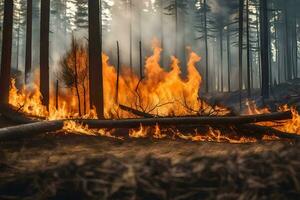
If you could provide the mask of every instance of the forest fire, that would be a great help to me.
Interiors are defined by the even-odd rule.
[[[90,0],[0,0],[0,199],[190,199],[300,199],[300,47],[300,0]]]
[[[116,69],[109,64],[109,58],[104,53],[102,56],[104,66],[103,70],[104,76],[105,117],[109,119],[122,119],[148,116],[159,117],[200,116],[226,116],[230,114],[230,110],[224,107],[210,105],[204,101],[199,96],[199,91],[201,87],[202,78],[195,64],[202,59],[195,53],[190,50],[189,60],[187,64],[187,77],[182,79],[179,59],[172,57],[171,71],[166,70],[159,64],[160,60],[161,49],[158,42],[154,42],[153,47],[153,55],[149,57],[146,61],[144,73],[144,77],[139,77],[131,72],[128,68],[124,69],[120,75],[118,75]],[[52,92],[49,111],[42,104],[42,97],[39,91],[39,84],[36,78],[33,86],[29,87],[24,86],[21,90],[16,89],[15,80],[12,80],[9,98],[9,103],[19,110],[31,116],[35,116],[45,118],[49,120],[71,119],[97,119],[95,111],[87,107],[86,100],[89,98],[86,91],[87,85],[87,51],[85,47],[80,45],[71,49],[62,60],[65,72],[62,76],[66,79],[76,77],[75,86],[71,86],[63,91],[57,96]],[[136,138],[152,137],[156,139],[160,139],[168,137],[194,141],[209,141],[238,143],[245,142],[253,142],[258,140],[252,137],[246,137],[231,133],[233,129],[221,130],[217,128],[208,127],[202,130],[192,129],[181,131],[177,129],[167,128],[161,128],[158,124],[153,127],[145,127],[141,125],[139,129],[130,129],[128,133],[129,137]],[[293,118],[289,120],[277,122],[264,122],[256,123],[259,125],[270,127],[283,132],[300,134],[300,118],[296,110],[292,109]],[[63,130],[67,132],[75,132],[86,135],[96,135],[114,137],[115,129],[107,130],[102,129],[100,130],[91,129],[86,125],[82,125],[74,121],[65,122]],[[247,102],[247,115],[271,113],[267,108],[262,109],[258,109],[254,103]],[[143,114],[142,116],[130,111],[122,109],[121,105]],[[263,139],[277,139],[277,137],[264,135]],[[289,111],[286,105],[280,111]],[[74,39],[73,48],[76,42]],[[85,102],[82,108],[82,102]]]

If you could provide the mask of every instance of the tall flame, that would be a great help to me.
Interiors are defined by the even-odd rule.
[[[153,41],[153,55],[147,58],[144,69],[144,77],[140,77],[135,74],[128,68],[124,68],[119,76],[119,84],[116,88],[116,81],[118,77],[115,67],[109,64],[109,56],[102,54],[103,63],[105,118],[127,118],[136,117],[131,113],[120,109],[119,104],[127,106],[146,113],[158,116],[210,115],[225,115],[229,113],[228,109],[210,105],[200,99],[199,95],[199,91],[201,87],[202,78],[197,69],[196,64],[202,59],[195,53],[190,50],[187,66],[187,73],[185,78],[183,78],[179,61],[176,57],[171,57],[171,67],[169,72],[165,67],[160,66],[160,55],[162,50],[159,46],[157,41]],[[42,97],[39,91],[39,83],[36,77],[33,85],[29,86],[23,86],[19,91],[15,85],[15,80],[12,80],[9,96],[9,103],[18,109],[30,115],[44,117],[50,120],[60,119],[85,118],[96,118],[95,110],[85,107],[83,116],[79,116],[78,100],[85,101],[84,105],[88,105],[88,92],[78,89],[79,95],[72,89],[60,91],[59,96],[56,97],[54,90],[51,90],[51,97],[49,111],[42,105]],[[211,128],[205,136],[196,132],[190,135],[183,134],[175,131],[174,136],[182,139],[186,139],[194,141],[228,141],[237,143],[240,142],[251,142],[255,139],[238,138],[240,139],[231,139],[225,136],[219,131]],[[300,117],[296,110],[292,108],[293,119],[284,121],[280,126],[274,122],[260,123],[261,125],[273,127],[284,132],[300,134]],[[87,127],[72,121],[65,122],[64,131],[70,132],[74,131],[82,134],[115,137],[111,132],[104,130],[91,130]],[[145,137],[152,136],[157,139],[165,138],[167,136],[164,131],[158,125],[151,128],[142,126],[137,130],[129,130],[129,136],[134,137]],[[85,71],[87,56],[86,49],[80,48],[78,54],[78,62],[80,71]],[[268,113],[269,109],[258,109],[253,102],[247,102],[248,109],[246,114],[253,114]],[[283,109],[288,110],[287,106]],[[118,87],[118,95],[116,95],[117,91]],[[213,110],[218,112],[211,112]]]
[[[145,75],[142,79],[133,73],[126,67],[119,77],[118,103],[115,98],[116,94],[116,86],[117,74],[115,68],[109,64],[109,59],[107,55],[102,54],[103,64],[105,113],[105,118],[122,118],[135,117],[130,113],[119,109],[119,103],[153,115],[166,116],[175,116],[196,114],[202,109],[208,114],[213,108],[204,102],[199,100],[199,91],[202,79],[196,67],[196,63],[202,59],[195,53],[190,51],[189,59],[187,65],[187,74],[186,78],[182,78],[181,72],[178,59],[172,57],[171,71],[167,71],[159,65],[161,49],[155,41],[153,44],[153,55],[147,58],[144,71]],[[42,97],[38,89],[39,85],[36,80],[33,88],[24,87],[19,91],[15,86],[15,81],[12,80],[9,103],[14,106],[21,109],[24,112],[31,115],[46,117],[49,119],[58,119],[79,117],[77,105],[78,104],[75,91],[71,90],[65,90],[59,94],[59,104],[57,109],[55,105],[55,95],[53,91],[51,95],[50,108],[48,112],[41,102]],[[82,117],[89,118],[95,118],[95,113],[92,108]],[[230,111],[224,108],[216,108],[220,111],[218,114],[225,115]],[[87,53],[81,53],[77,56],[87,56]],[[83,57],[78,59],[85,60]]]

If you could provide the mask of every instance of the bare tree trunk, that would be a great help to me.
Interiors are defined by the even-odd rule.
[[[81,102],[79,88],[78,82],[78,78],[77,61],[77,51],[78,47],[76,43],[76,41],[73,35],[73,48],[72,46],[73,52],[74,61],[73,65],[74,63],[75,75],[75,86],[77,97],[78,104],[78,108],[79,116],[82,116],[81,111]]]
[[[251,74],[250,67],[250,50],[251,46],[250,41],[250,35],[249,18],[249,0],[246,0],[246,21],[247,27],[246,25],[247,29],[247,92],[248,98],[251,98],[251,76],[250,72]]]
[[[132,22],[133,18],[133,14],[132,11],[133,13],[132,4],[132,0],[129,0],[129,19],[130,17],[129,22],[129,43],[130,41],[129,48],[130,46],[129,53],[130,53],[129,57],[130,61],[130,65],[131,73],[133,73],[133,47],[132,42],[133,44],[133,30],[132,32],[133,28]]]
[[[231,75],[230,77],[231,73],[231,51],[230,44],[231,46],[230,41],[230,34],[229,25],[227,28],[227,56],[228,72],[228,92],[231,92],[231,79],[230,81]]]
[[[18,21],[17,36],[17,51],[16,55],[17,53],[16,58],[17,60],[16,63],[17,61],[16,65],[16,69],[19,70],[19,48],[20,44],[19,46],[20,42],[20,11],[18,11]]]
[[[239,47],[239,93],[240,111],[242,108],[242,93],[243,75],[243,40],[243,18],[244,4],[244,0],[239,0],[239,45],[238,43]]]
[[[119,102],[119,85],[120,69],[120,52],[119,43],[117,40],[117,73],[116,88],[116,95],[115,100],[118,105]]]
[[[41,3],[41,7],[40,34],[40,91],[43,98],[42,99],[42,103],[49,111],[49,31],[50,11],[50,0],[42,0]]]
[[[263,87],[261,85],[262,82],[261,79],[261,52],[260,54],[261,48],[260,38],[259,31],[259,14],[257,11],[256,16],[256,32],[258,39],[257,37],[258,55],[258,70],[259,84],[259,88]]]
[[[55,103],[56,106],[56,110],[58,110],[59,106],[59,82],[57,79],[56,84],[56,99],[55,97],[56,102],[55,100],[56,104]]]
[[[174,32],[175,36],[175,55],[178,59],[179,56],[178,49],[178,34],[179,30],[178,23],[178,3],[177,1],[179,0],[174,0],[174,7],[175,23],[175,34]]]
[[[260,22],[261,32],[260,30],[261,38],[261,58],[262,76],[262,95],[264,99],[269,97],[269,49],[269,28],[267,4],[267,0],[260,0],[260,16],[261,14]]]
[[[89,18],[89,72],[90,106],[92,108],[95,106],[98,118],[104,118],[104,108],[103,75],[103,68],[101,56],[102,52],[102,14],[102,6],[99,12],[99,0],[88,0]],[[101,6],[101,0],[100,3]]]
[[[288,11],[287,7],[287,3],[288,2],[284,3],[284,8],[285,30],[285,41],[286,59],[287,78],[289,80],[293,79],[292,78],[291,61],[290,45],[289,30]]]
[[[83,91],[83,96],[84,110],[84,115],[86,115],[87,111],[86,96],[86,87],[84,81],[82,85]]]
[[[11,74],[11,66],[12,46],[12,42],[13,20],[13,1],[11,0],[5,0],[4,5],[4,11],[3,32],[3,37],[1,63],[0,84],[0,89],[1,93],[0,98],[0,104],[8,104],[9,100],[9,90]]]
[[[206,69],[205,74],[206,72],[205,76],[206,78],[205,82],[206,80],[205,89],[206,93],[210,92],[209,91],[209,70],[208,63],[209,65],[208,48],[208,40],[207,23],[207,0],[204,0],[204,6],[203,4],[204,8],[204,34],[205,50],[205,65]]]
[[[27,0],[27,13],[26,38],[26,43],[25,68],[25,84],[29,83],[28,82],[29,75],[31,72],[32,53],[32,0]]]
[[[163,50],[161,53],[161,67],[164,67],[164,7],[163,0],[160,0],[160,18],[161,34],[161,47]]]
[[[144,79],[143,78],[143,68],[142,61],[143,63],[142,52],[142,43],[140,40],[139,45],[139,50],[140,64],[140,80]]]
[[[223,73],[224,69],[223,71],[223,26],[222,29],[220,31],[220,57],[221,55],[220,62],[220,70],[221,82],[220,86],[221,84],[221,92],[224,92],[224,86]]]

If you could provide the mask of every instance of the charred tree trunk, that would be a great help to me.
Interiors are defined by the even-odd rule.
[[[0,98],[0,104],[8,104],[9,100],[9,90],[11,74],[11,66],[12,46],[12,42],[13,20],[13,1],[11,0],[5,0],[4,5],[4,11],[3,32],[3,37],[1,63],[0,85],[0,89],[1,93]]]
[[[29,75],[31,72],[32,53],[32,0],[27,0],[27,15],[26,36],[26,40],[25,65],[25,84],[29,83],[28,82]]]
[[[267,4],[267,0],[260,0],[260,16],[261,14],[260,21],[260,25],[261,29],[260,33],[261,45],[261,57],[262,85],[262,95],[264,99],[269,97],[269,49],[269,32],[268,15]]]
[[[49,31],[50,11],[50,0],[42,0],[41,3],[41,10],[40,31],[40,91],[43,98],[42,99],[42,104],[47,107],[48,110],[49,108]]]
[[[92,108],[95,106],[98,118],[104,118],[104,103],[103,80],[102,61],[101,57],[102,51],[102,13],[102,6],[99,12],[99,0],[88,0],[89,20],[89,68],[90,102],[90,107]],[[101,0],[100,3],[101,6]]]

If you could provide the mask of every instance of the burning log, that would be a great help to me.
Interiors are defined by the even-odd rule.
[[[220,116],[220,117],[215,116],[213,117],[177,117],[169,118],[171,117],[159,118],[149,118],[133,119],[111,120],[85,120],[87,119],[80,120],[76,120],[77,122],[85,124],[92,128],[135,128],[141,125],[146,126],[154,126],[158,124],[162,127],[166,126],[189,125],[209,125],[213,126],[214,125],[227,125],[248,124],[252,123],[272,121],[292,119],[292,115],[291,112],[275,112],[277,113],[264,114],[245,116],[234,116],[224,117]]]
[[[263,127],[255,125],[248,125],[250,124],[259,122],[263,122],[292,119],[292,115],[291,112],[282,112],[245,116],[231,116],[197,117],[162,117],[156,118],[152,115],[132,109],[126,106],[120,105],[121,109],[131,112],[136,115],[146,117],[144,118],[131,119],[111,120],[76,119],[72,119],[79,123],[86,125],[90,128],[100,129],[107,128],[136,128],[142,125],[145,126],[154,126],[158,125],[162,127],[195,126],[199,127],[204,126],[210,126],[214,127],[235,125],[238,129],[243,129],[254,130],[261,133],[265,133],[268,135],[274,135],[281,138],[294,139],[299,139],[298,135],[284,133],[269,127]],[[31,119],[7,106],[2,106],[0,110],[3,116],[16,123],[25,124],[13,127],[0,129],[0,140],[21,138],[59,130],[63,128],[64,122],[71,119],[52,121],[40,121],[33,119]]]

